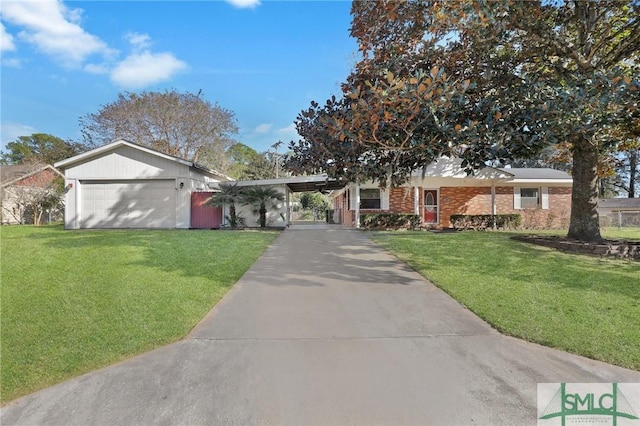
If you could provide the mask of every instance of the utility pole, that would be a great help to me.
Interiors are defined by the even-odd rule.
[[[279,176],[279,158],[278,149],[283,143],[283,142],[279,140],[278,142],[274,143],[271,147],[275,149],[275,161],[274,159],[275,167],[275,174],[276,180]]]

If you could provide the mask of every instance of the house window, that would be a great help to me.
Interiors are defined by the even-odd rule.
[[[522,188],[516,187],[514,190],[514,209],[542,209],[544,210],[549,209],[549,187],[531,188]]]
[[[538,208],[540,204],[539,189],[537,188],[520,188],[520,201],[522,209],[531,208]]]
[[[381,204],[380,189],[360,189],[360,209],[381,209]]]

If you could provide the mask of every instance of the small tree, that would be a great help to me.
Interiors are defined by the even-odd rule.
[[[246,205],[250,205],[254,207],[255,211],[259,213],[259,221],[261,229],[266,227],[266,214],[268,210],[277,208],[277,203],[284,201],[284,195],[276,189],[272,187],[255,186],[247,188],[242,191],[242,204]]]
[[[209,203],[211,205],[217,207],[221,207],[227,203],[229,206],[229,214],[227,218],[232,229],[237,229],[239,222],[236,212],[235,204],[240,201],[241,191],[236,182],[223,182],[219,184],[220,192],[214,193]]]
[[[59,180],[55,180],[50,183],[42,187],[36,186],[16,186],[2,191],[1,195],[3,207],[3,216],[12,216],[19,224],[26,224],[41,225],[44,212],[54,212],[60,209],[63,204],[63,191]],[[10,209],[6,207],[5,202],[13,207]]]

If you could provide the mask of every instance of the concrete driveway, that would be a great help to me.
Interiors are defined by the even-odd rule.
[[[294,227],[285,231],[235,286],[186,339],[14,401],[2,409],[1,425],[24,424],[92,425],[175,424],[399,425],[536,424],[536,387],[538,382],[640,382],[638,373],[503,336],[437,288],[370,241],[366,235],[355,230]]]

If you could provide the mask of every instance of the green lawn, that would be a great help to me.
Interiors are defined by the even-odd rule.
[[[562,253],[551,249],[512,240],[507,232],[467,232],[434,234],[427,232],[371,232],[371,237],[503,333],[625,367],[640,370],[640,261],[608,259]]]
[[[6,402],[19,396],[182,338],[191,330],[252,264],[279,233],[275,231],[206,231],[166,230],[64,231],[61,226],[17,226],[0,228],[1,282],[1,353],[0,390],[1,401]]]

